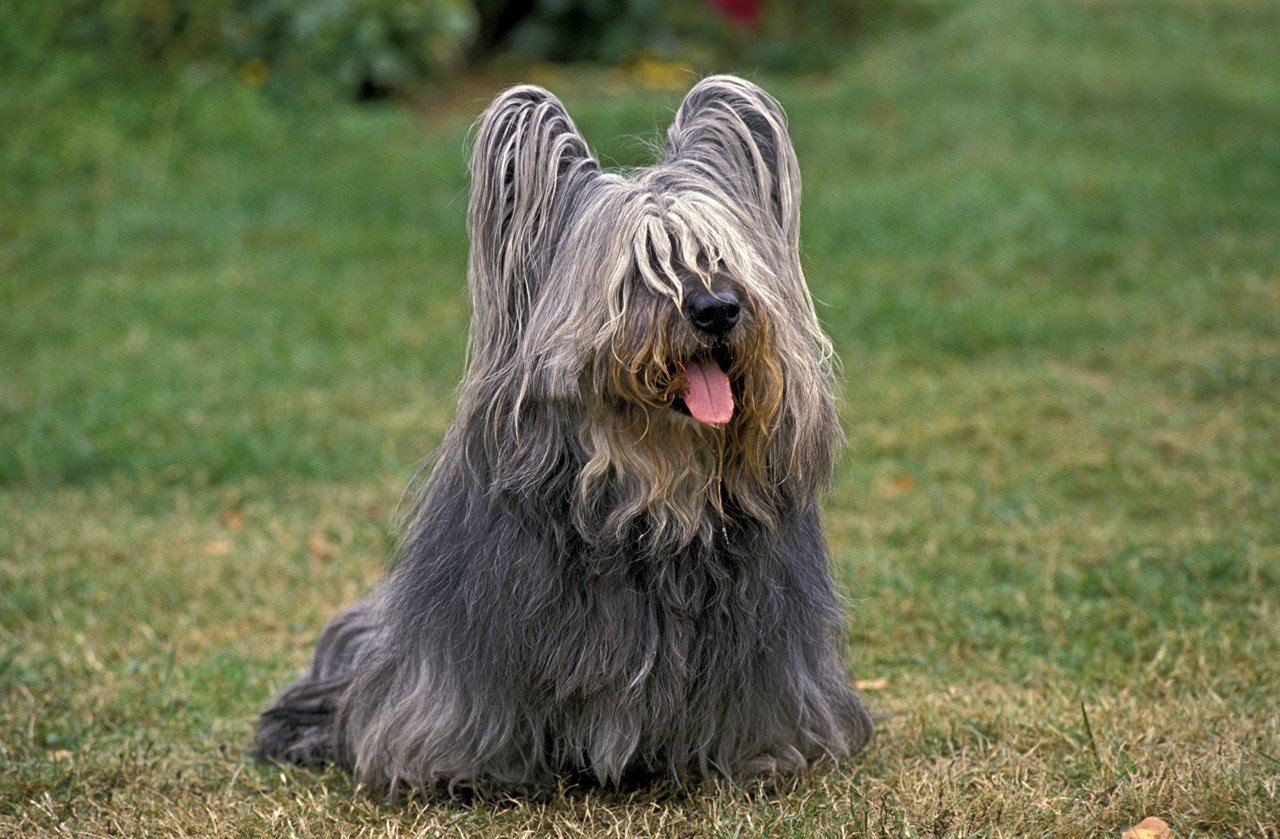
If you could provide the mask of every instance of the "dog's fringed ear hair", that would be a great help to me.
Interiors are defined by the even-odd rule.
[[[736,76],[718,75],[705,78],[689,91],[678,111],[667,137],[668,161],[696,169],[750,209],[758,209],[775,222],[791,248],[799,245],[800,174],[795,154],[787,129],[786,117],[778,101],[757,86]]]
[[[469,270],[473,313],[472,338],[474,352],[491,357],[509,355],[524,326],[552,260],[572,197],[579,192],[583,183],[599,174],[600,168],[561,102],[552,93],[534,85],[515,86],[499,95],[481,117],[471,159],[471,190],[468,218],[470,246]]]

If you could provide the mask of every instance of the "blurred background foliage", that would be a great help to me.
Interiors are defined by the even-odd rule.
[[[733,63],[768,70],[816,70],[832,63],[866,15],[887,3],[850,0],[16,0],[0,27],[0,54],[8,71],[47,72],[52,50],[61,57],[58,70],[78,82],[118,77],[132,82],[161,73],[232,74],[287,98],[330,96],[367,100],[409,94],[440,85],[470,65],[509,58],[527,62],[582,62],[614,65],[653,60],[687,63],[704,72]]]

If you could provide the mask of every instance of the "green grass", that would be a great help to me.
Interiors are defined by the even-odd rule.
[[[0,832],[21,834],[733,836],[1115,836],[1148,814],[1164,817],[1180,837],[1280,835],[1280,50],[1280,7],[1263,2],[898,4],[831,74],[761,80],[787,105],[805,177],[805,267],[844,365],[843,407],[850,445],[824,509],[839,583],[849,602],[847,661],[881,719],[878,739],[860,759],[819,769],[782,794],[739,788],[561,796],[550,802],[456,807],[391,806],[359,796],[344,777],[260,766],[245,757],[256,713],[301,668],[326,617],[375,584],[388,557],[399,493],[447,423],[465,346],[465,134],[493,85],[447,109],[281,106],[227,80],[192,75],[126,90],[108,84],[86,90],[58,71],[0,87],[0,592]],[[668,121],[679,92],[614,89],[586,74],[562,73],[552,81],[601,155],[622,166],[645,162],[644,139]]]

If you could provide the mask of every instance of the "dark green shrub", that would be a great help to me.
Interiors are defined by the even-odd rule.
[[[19,0],[18,8],[0,22],[0,47],[11,65],[35,70],[54,53],[65,60],[70,53],[92,58],[91,66],[100,73],[135,78],[198,64],[238,72],[245,81],[292,94],[330,94],[373,98],[437,80],[459,65],[474,36],[476,16],[471,0],[48,0]]]
[[[241,8],[226,18],[227,45],[240,64],[241,75],[249,82],[263,81],[281,89],[314,88],[328,89],[362,98],[376,98],[441,79],[460,64],[475,32],[475,13],[468,0],[261,0],[240,3]]]
[[[648,47],[661,35],[662,8],[672,4],[658,0],[475,0],[482,23],[478,49],[487,52],[500,51],[513,54],[525,60],[561,62],[570,61],[593,61],[615,64]]]

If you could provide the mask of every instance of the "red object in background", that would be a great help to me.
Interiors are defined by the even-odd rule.
[[[710,4],[722,16],[735,25],[752,30],[759,28],[761,13],[761,3],[757,0],[709,0]]]

